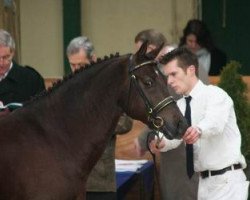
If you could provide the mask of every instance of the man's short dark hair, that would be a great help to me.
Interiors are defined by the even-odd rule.
[[[184,70],[185,72],[190,65],[194,65],[196,69],[196,75],[198,75],[198,61],[197,56],[187,49],[188,48],[182,47],[178,47],[180,48],[177,48],[163,56],[163,57],[160,62],[161,62],[161,64],[165,65],[173,60],[175,60],[176,59],[178,63],[178,66]]]

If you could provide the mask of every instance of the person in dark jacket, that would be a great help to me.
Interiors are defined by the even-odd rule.
[[[22,103],[29,100],[33,96],[45,89],[44,81],[42,77],[36,70],[29,66],[23,67],[14,62],[13,59],[15,51],[15,43],[11,35],[7,31],[0,29],[0,99],[4,105],[9,103],[14,102]]]

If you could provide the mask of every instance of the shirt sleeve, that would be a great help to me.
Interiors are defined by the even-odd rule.
[[[222,89],[213,87],[208,90],[209,96],[212,98],[207,98],[207,103],[205,113],[202,119],[197,125],[197,126],[201,131],[201,137],[210,137],[210,136],[222,133],[225,127],[229,120],[230,114],[233,110],[233,102],[229,96]]]
[[[166,152],[173,149],[177,148],[183,141],[183,140],[176,139],[170,140],[165,137],[164,138],[163,133],[160,132],[159,135],[161,138],[163,135],[163,137],[162,142],[166,145],[159,151],[164,152]]]

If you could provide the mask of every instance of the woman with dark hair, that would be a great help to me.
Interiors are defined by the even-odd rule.
[[[201,21],[196,19],[191,19],[193,20],[189,20],[186,26],[183,31],[183,36],[181,37],[179,46],[185,46],[191,51],[198,57],[199,65],[201,68],[202,66],[209,75],[219,75],[222,68],[226,65],[226,61],[227,59],[225,53],[220,50],[216,47],[214,45],[209,31],[205,23]]]

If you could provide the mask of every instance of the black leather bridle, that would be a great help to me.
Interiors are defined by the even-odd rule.
[[[134,72],[140,68],[145,66],[148,65],[154,65],[154,69],[155,73],[159,76],[161,73],[158,66],[158,62],[157,62],[153,60],[144,62],[135,66],[132,65],[132,55],[130,58],[129,76],[130,74],[130,85],[128,99],[128,105],[129,103],[130,95],[132,84],[134,84],[146,107],[148,116],[148,120],[151,124],[153,129],[147,136],[147,147],[153,158],[154,163],[156,163],[155,155],[152,152],[149,147],[149,144],[151,139],[155,139],[155,135],[158,139],[157,141],[157,145],[159,144],[163,137],[163,136],[159,137],[159,132],[160,128],[164,125],[164,120],[158,114],[165,108],[172,103],[176,103],[173,97],[169,96],[165,98],[155,105],[152,105],[147,97],[143,91],[140,85],[137,80],[137,78]],[[156,164],[155,165],[156,179],[159,187],[159,178],[158,176]],[[167,129],[168,132],[171,133],[171,131]]]
[[[158,67],[158,62],[154,61],[156,60],[152,60],[150,61],[146,61],[142,63],[135,66],[130,65],[129,72],[130,78],[130,82],[129,97],[130,99],[130,95],[131,85],[133,84],[135,85],[137,90],[142,98],[147,110],[148,117],[148,121],[152,123],[154,129],[159,130],[164,124],[164,120],[159,116],[158,115],[163,109],[172,103],[175,103],[175,101],[173,97],[171,96],[165,98],[157,104],[156,105],[152,105],[147,97],[143,91],[137,80],[137,76],[133,73],[140,68],[145,66],[148,65],[154,64],[154,69],[157,75],[158,74],[159,75],[161,73]],[[132,62],[132,55],[130,58],[131,64]]]

